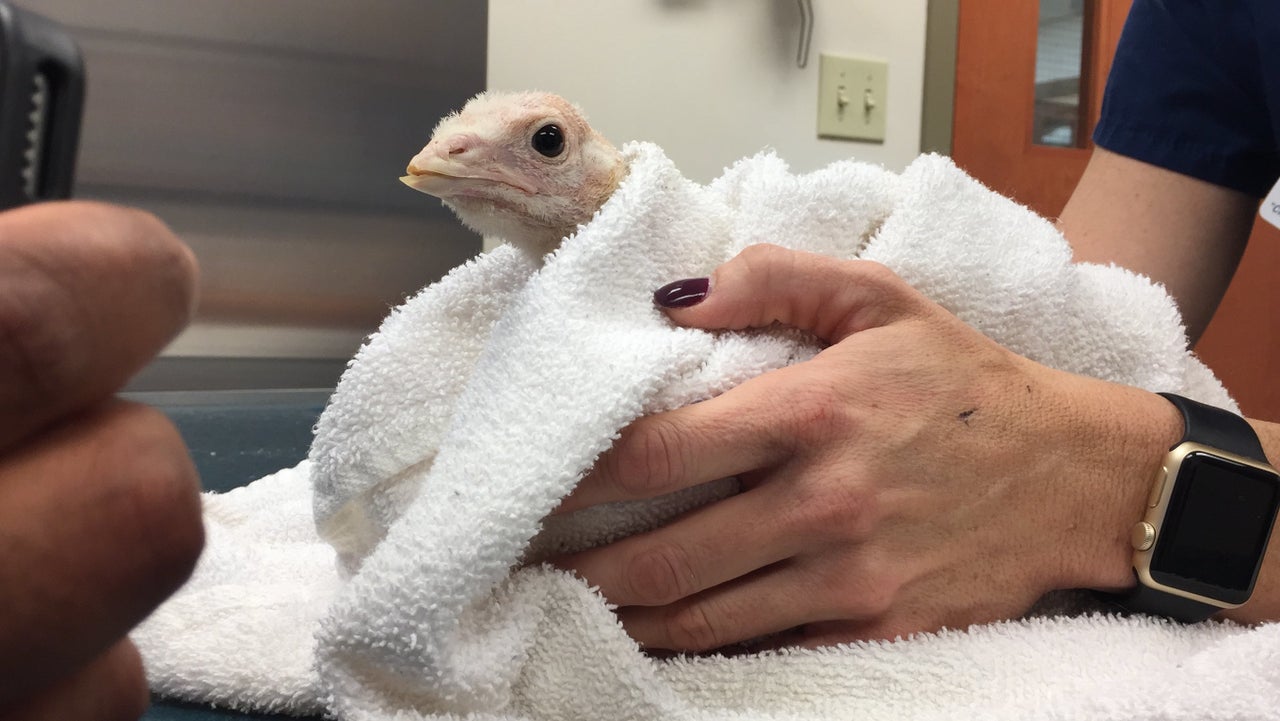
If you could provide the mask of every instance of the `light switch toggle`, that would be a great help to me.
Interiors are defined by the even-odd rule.
[[[841,85],[837,90],[836,103],[838,109],[841,115],[845,112],[847,108],[852,102],[849,97],[846,86]],[[863,97],[863,112],[869,115],[876,109],[877,105],[872,90],[869,88],[864,90]]]

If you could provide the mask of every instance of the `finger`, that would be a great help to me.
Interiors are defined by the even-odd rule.
[[[136,719],[145,711],[149,702],[147,686],[140,657],[132,643],[123,639],[86,666],[26,699],[6,713],[0,705],[0,717],[8,721],[58,721],[73,719],[86,721],[128,719]]]
[[[831,617],[832,611],[815,606],[816,598],[805,583],[804,575],[796,571],[793,564],[785,562],[667,606],[655,607],[635,606],[620,608],[618,616],[627,633],[644,648],[689,652],[704,652],[746,642],[774,645],[791,645],[802,639],[794,629],[818,620]]]
[[[75,409],[82,408],[114,392],[185,325],[193,310],[196,264],[190,251],[151,214],[95,203],[66,202],[38,204],[0,213],[0,450]]]
[[[598,458],[591,472],[580,481],[571,494],[563,500],[555,512],[564,513],[607,502],[653,498],[708,482],[779,464],[792,454],[795,436],[791,429],[802,420],[786,402],[794,382],[803,378],[792,366],[753,378],[715,398],[637,420],[623,430],[612,448]]]
[[[75,421],[42,434],[0,464],[0,626],[0,705],[11,695],[11,689],[39,686],[100,654],[138,622],[188,577],[204,541],[195,471],[176,431],[157,411],[114,400]]]
[[[917,633],[937,631],[941,627],[929,624],[922,619],[916,620],[910,616],[890,615],[864,620],[832,620],[810,623],[798,628],[788,640],[788,645],[809,648],[815,648],[869,641],[880,641],[902,639]],[[773,643],[767,648],[778,648]]]
[[[884,325],[919,312],[925,299],[886,267],[872,261],[844,260],[768,245],[754,245],[716,269],[710,279],[689,279],[664,286],[655,293],[655,300],[679,324],[701,328],[736,329],[767,326],[777,322],[809,331],[831,344],[859,331]]]
[[[787,484],[774,482],[701,507],[660,528],[557,560],[557,565],[572,569],[596,588],[610,602],[618,606],[664,606],[738,578],[795,555],[808,540],[795,533],[779,509],[786,508]]]

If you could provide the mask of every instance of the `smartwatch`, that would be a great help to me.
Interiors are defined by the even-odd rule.
[[[1185,421],[1184,437],[1168,452],[1155,478],[1146,504],[1145,517],[1132,528],[1133,566],[1137,581],[1136,589],[1112,598],[1122,607],[1132,611],[1157,614],[1186,622],[1199,621],[1222,609],[1238,607],[1250,598],[1280,505],[1280,474],[1268,464],[1260,442],[1249,423],[1235,414],[1172,394],[1160,393],[1180,411]]]

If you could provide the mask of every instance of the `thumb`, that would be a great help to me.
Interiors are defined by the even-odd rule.
[[[710,277],[679,280],[657,289],[653,301],[680,325],[708,329],[737,329],[768,326],[776,322],[806,330],[833,344],[860,330],[887,325],[918,314],[929,302],[884,265],[866,260],[843,260],[821,255],[764,244],[750,246],[736,257],[716,268]]]

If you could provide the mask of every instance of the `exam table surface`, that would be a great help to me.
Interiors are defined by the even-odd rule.
[[[152,405],[164,412],[176,425],[188,446],[205,491],[224,492],[281,469],[293,466],[306,457],[312,438],[312,428],[324,405],[331,390],[302,390],[298,391],[252,391],[162,392],[126,394],[130,399]],[[154,697],[151,708],[141,717],[146,721],[273,721],[299,718],[290,716],[237,712]]]

